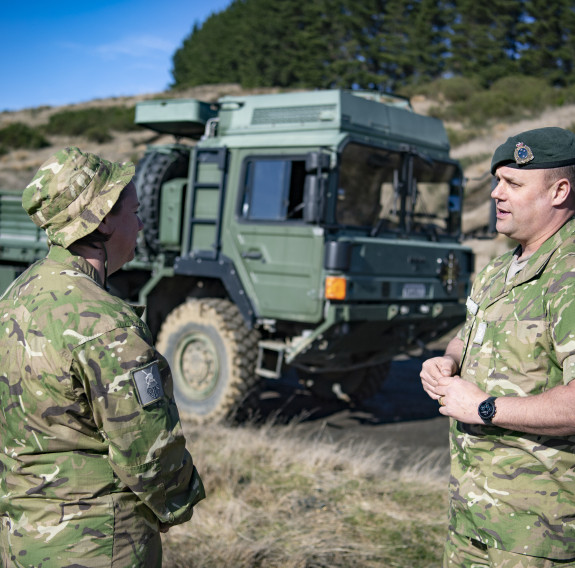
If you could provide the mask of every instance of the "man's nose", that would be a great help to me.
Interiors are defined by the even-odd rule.
[[[502,186],[500,179],[495,186],[493,188],[491,192],[491,198],[496,199],[502,198],[501,197],[501,190],[502,192],[501,184]]]

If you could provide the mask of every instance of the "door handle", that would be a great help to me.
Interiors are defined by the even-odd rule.
[[[262,252],[258,251],[249,251],[241,253],[242,258],[252,260],[263,260],[263,256]]]

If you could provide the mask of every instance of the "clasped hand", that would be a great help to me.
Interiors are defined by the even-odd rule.
[[[442,356],[429,359],[423,363],[420,375],[425,392],[433,399],[441,402],[439,412],[444,415],[469,424],[483,424],[478,414],[477,410],[480,403],[487,398],[487,394],[475,385],[462,379],[457,375],[458,369],[457,363],[450,356]]]

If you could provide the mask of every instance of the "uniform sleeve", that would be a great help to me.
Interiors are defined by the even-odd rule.
[[[92,339],[75,350],[74,369],[82,381],[91,405],[96,425],[109,446],[108,460],[115,473],[154,513],[161,524],[174,525],[191,519],[194,505],[205,497],[204,488],[191,456],[185,447],[185,442],[173,393],[171,373],[167,362],[150,344],[144,331],[135,326],[114,330]]]
[[[563,370],[563,378],[564,384],[570,383],[575,377],[575,255],[568,255],[566,258],[555,264],[549,269],[556,272],[557,276],[547,293],[548,300],[547,309],[549,313],[551,340],[555,351],[554,355],[557,363]]]

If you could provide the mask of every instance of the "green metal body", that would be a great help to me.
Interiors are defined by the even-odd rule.
[[[261,329],[263,349],[277,350],[287,362],[315,371],[342,369],[385,361],[408,347],[440,335],[463,321],[473,258],[471,251],[460,243],[459,227],[462,193],[462,174],[458,164],[449,157],[449,142],[441,121],[414,113],[403,101],[398,105],[381,102],[376,94],[330,91],[222,98],[209,116],[205,106],[199,111],[191,101],[152,101],[138,104],[136,121],[160,132],[180,136],[206,123],[205,133],[191,151],[189,176],[163,184],[160,223],[161,249],[169,250],[182,234],[174,261],[175,273],[195,283],[197,278],[219,278],[217,267],[224,263],[226,273],[235,272],[223,293],[233,298],[231,287],[238,288],[245,305],[242,312],[251,326]],[[448,189],[438,209],[443,230],[430,233],[398,216],[395,229],[387,230],[338,222],[337,209],[343,168],[374,153],[374,167],[385,167],[386,153],[392,154],[387,182],[393,186],[391,169],[409,171],[398,156],[409,156],[423,163],[440,163],[453,172],[441,181]],[[316,178],[321,212],[290,217],[291,193],[306,202],[305,187],[309,174]],[[348,293],[344,300],[327,300],[324,296],[325,278],[332,275],[345,277]],[[245,197],[251,179],[258,179],[257,166],[262,170],[258,199],[271,201],[283,183],[285,193],[279,201],[258,206]],[[321,170],[295,173],[310,155],[321,156]],[[339,249],[336,255],[350,257],[342,266],[326,261],[327,249]],[[282,160],[291,165],[291,182],[279,175]],[[181,220],[175,220],[170,204],[180,204],[185,203]],[[401,202],[410,189],[395,184],[396,201]],[[453,281],[447,286],[445,273],[452,270]],[[201,292],[184,286],[191,295]],[[150,306],[148,297],[139,299]],[[355,175],[361,185],[361,171]]]
[[[183,164],[190,155],[187,172],[162,181],[157,202],[157,232],[153,247],[142,243],[135,260],[111,278],[115,292],[130,301],[145,304],[148,323],[156,335],[168,313],[191,297],[227,297],[238,305],[247,325],[261,332],[259,375],[278,376],[282,361],[316,373],[378,364],[415,345],[446,333],[463,321],[473,263],[471,250],[461,244],[459,228],[462,202],[462,173],[459,164],[450,158],[447,135],[441,121],[414,113],[406,104],[387,104],[378,95],[335,90],[258,96],[224,97],[215,106],[193,100],[146,101],[137,105],[136,122],[148,128],[176,136],[179,144],[151,147],[148,151],[167,155],[183,151]],[[0,197],[0,285],[2,289],[28,262],[45,254],[45,244],[35,227],[14,206],[14,198]],[[347,285],[344,299],[325,299],[326,277],[343,277]],[[180,137],[197,141],[181,145]]]
[[[13,191],[0,191],[0,293],[4,291],[14,279],[30,264],[47,253],[47,247],[45,233],[34,225],[23,209],[21,202],[21,194]]]

